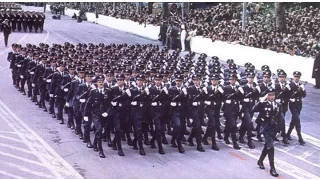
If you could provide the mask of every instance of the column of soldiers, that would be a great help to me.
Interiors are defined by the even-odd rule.
[[[305,144],[301,135],[300,114],[302,107],[302,98],[306,97],[305,83],[300,81],[301,73],[297,71],[293,73],[294,79],[287,81],[285,71],[279,68],[276,79],[267,65],[262,66],[262,73],[257,73],[254,66],[250,63],[246,63],[244,71],[239,69],[232,59],[227,60],[226,66],[221,64],[218,57],[214,56],[210,58],[204,53],[197,58],[192,51],[181,58],[179,50],[169,53],[167,46],[162,49],[152,44],[135,45],[119,44],[72,44],[67,42],[63,45],[55,44],[51,47],[47,44],[40,43],[39,46],[28,44],[24,47],[18,44],[12,44],[12,51],[8,54],[14,87],[39,107],[64,124],[67,118],[67,127],[73,130],[88,147],[99,153],[100,158],[105,158],[102,142],[107,142],[108,146],[123,156],[122,141],[125,141],[142,155],[145,155],[144,146],[149,146],[153,149],[158,148],[159,154],[165,154],[163,144],[168,144],[166,133],[172,137],[170,143],[173,148],[177,148],[179,153],[185,153],[183,143],[187,143],[201,152],[206,151],[202,144],[207,145],[211,144],[213,150],[219,151],[216,141],[216,137],[228,144],[232,144],[235,149],[240,149],[238,142],[245,143],[246,136],[248,148],[256,148],[251,138],[256,136],[253,131],[257,131],[257,137],[260,142],[266,141],[266,148],[258,163],[259,167],[264,168],[262,161],[268,153],[272,170],[271,174],[277,176],[273,161],[274,152],[273,147],[273,141],[277,141],[276,134],[280,133],[284,144],[289,144],[288,140],[292,140],[290,134],[295,127],[301,145]],[[285,131],[285,115],[289,108],[292,114],[289,130]],[[253,126],[253,118],[254,112],[259,112],[256,122],[257,128]],[[225,120],[225,129],[221,130],[221,111]],[[240,128],[236,128],[238,119],[242,121]],[[272,104],[277,107],[277,111],[268,107]],[[274,127],[273,131],[269,130],[268,125]],[[94,138],[90,135],[94,130]],[[202,126],[208,127],[203,131]],[[191,132],[186,128],[191,127]]]
[[[45,18],[45,14],[41,12],[30,11],[26,11],[18,10],[19,11],[11,10],[4,11],[6,10],[1,9],[0,12],[0,23],[7,19],[12,28],[12,32],[36,32],[37,34],[38,30],[41,34],[43,31]],[[2,29],[0,26],[0,31],[2,31]]]

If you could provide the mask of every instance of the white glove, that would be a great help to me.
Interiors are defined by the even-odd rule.
[[[304,91],[305,91],[305,87],[302,83],[299,87]]]
[[[282,101],[280,99],[276,99],[276,102],[279,103]]]
[[[35,72],[30,72],[31,75],[35,74],[33,73]]]
[[[199,104],[197,102],[193,102],[192,104],[193,106],[197,106]]]
[[[35,87],[35,85],[36,84],[32,83],[32,87]]]
[[[86,103],[84,102],[87,100],[83,99],[78,100],[82,103]]]
[[[89,120],[87,116],[84,116],[83,120],[87,122]]]
[[[68,92],[68,88],[64,88],[64,92]]]
[[[117,102],[111,102],[112,107],[113,106],[116,106],[117,104]]]
[[[69,103],[67,101],[65,105],[67,107],[69,107]]]
[[[220,85],[218,88],[218,91],[223,94],[224,92],[224,91]]]
[[[264,95],[266,96],[260,98],[260,102],[264,102],[267,98],[268,94]]]
[[[49,83],[51,82],[51,79],[47,79],[46,82]]]
[[[167,87],[164,87],[162,90],[167,94],[168,94],[168,90]]]
[[[49,94],[49,97],[53,97],[53,94]]]
[[[170,105],[174,107],[177,105],[176,102],[171,102]]]
[[[149,95],[150,94],[149,89],[147,86],[145,89],[146,94]]]
[[[128,89],[125,91],[128,96],[131,97],[131,93],[130,89]]]
[[[137,86],[136,83],[136,82],[135,83],[134,81],[130,84],[135,87]]]
[[[208,94],[207,88],[205,87],[202,88],[206,95],[207,94]]]
[[[211,105],[211,101],[205,101],[203,102],[207,105]]]
[[[22,75],[19,76],[21,77],[19,78],[24,79],[24,76]]]
[[[107,117],[108,115],[109,114],[105,112],[101,115],[104,117]]]
[[[131,101],[131,105],[136,106],[137,105],[137,101],[133,101],[132,103]]]
[[[152,102],[151,105],[153,106],[157,106],[157,103],[156,102]]]
[[[186,95],[187,95],[187,90],[184,86],[184,88],[182,88],[182,92]]]

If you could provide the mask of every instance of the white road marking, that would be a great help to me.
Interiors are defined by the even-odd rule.
[[[46,166],[39,162],[38,162],[28,159],[14,155],[4,152],[0,151],[0,155],[1,155],[13,158],[19,160],[29,163],[43,167],[47,167]]]
[[[0,174],[1,174],[12,177],[12,178],[21,179],[25,179],[25,178],[15,175],[8,173],[4,171],[0,170]]]
[[[18,139],[6,136],[2,135],[0,135],[0,138],[6,139],[17,142],[22,143],[23,143],[23,141]]]
[[[22,148],[17,147],[2,143],[0,143],[0,146],[7,148],[11,148],[9,149],[20,151],[25,153],[32,154],[32,155],[34,154],[30,151]]]
[[[64,37],[58,33],[52,30],[45,29],[46,31],[50,31],[58,36],[66,41],[71,42],[73,44],[75,44],[73,41],[65,37]]]
[[[15,132],[5,131],[0,131],[0,134],[17,134]]]
[[[5,164],[18,169],[21,171],[26,172],[30,174],[44,178],[49,178],[53,179],[54,177],[50,175],[44,173],[31,170],[26,167],[16,164],[15,164],[8,162],[2,162]]]
[[[276,169],[277,169],[295,178],[300,179],[319,179],[320,177],[302,169],[291,164],[281,160],[277,158],[275,158],[275,165]],[[241,147],[241,149],[237,151],[240,152],[244,154],[257,160],[260,158],[261,151],[256,149],[250,149],[245,147]],[[264,162],[264,163],[269,164],[267,158],[266,158]],[[223,143],[226,145],[232,148],[234,146]]]
[[[49,37],[50,33],[47,29],[46,32],[47,30],[47,34],[43,42],[44,44],[46,42]]]
[[[0,113],[6,117],[4,120],[19,136],[23,141],[29,148],[39,159],[50,172],[52,172],[55,178],[65,179],[63,178],[82,179],[84,178],[71,166],[60,156],[34,131],[30,128],[18,117],[0,100]]]
[[[18,44],[22,42],[29,34],[25,34],[18,42],[15,42]],[[6,52],[11,50],[11,48],[7,48],[7,49],[1,52],[0,51],[0,55],[4,54]]]

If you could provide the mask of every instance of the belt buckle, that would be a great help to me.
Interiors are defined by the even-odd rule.
[[[118,107],[122,107],[122,104],[121,103],[117,104],[120,106]]]

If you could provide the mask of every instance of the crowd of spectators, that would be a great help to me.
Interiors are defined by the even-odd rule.
[[[212,41],[220,40],[235,44],[239,44],[259,48],[295,55],[306,57],[313,57],[319,52],[320,26],[320,12],[318,7],[311,7],[292,10],[286,10],[286,32],[277,32],[275,25],[275,19],[274,8],[267,8],[271,3],[250,3],[247,10],[246,27],[244,31],[242,29],[242,3],[220,3],[218,5],[203,9],[190,9],[189,13],[183,18],[180,11],[175,12],[170,12],[170,17],[166,20],[170,22],[176,21],[185,24],[187,31],[193,31],[196,36],[200,36],[212,39]],[[114,8],[114,3],[100,2],[102,3],[92,3],[86,7],[80,5],[80,3],[70,3],[65,7],[73,9],[81,9],[87,12],[96,12],[105,15],[123,19],[129,19],[136,22],[150,24],[157,26],[161,24],[162,20],[161,11],[157,13],[151,14],[147,13],[147,6],[141,7],[141,13],[137,12],[137,7],[135,3],[116,3]]]

